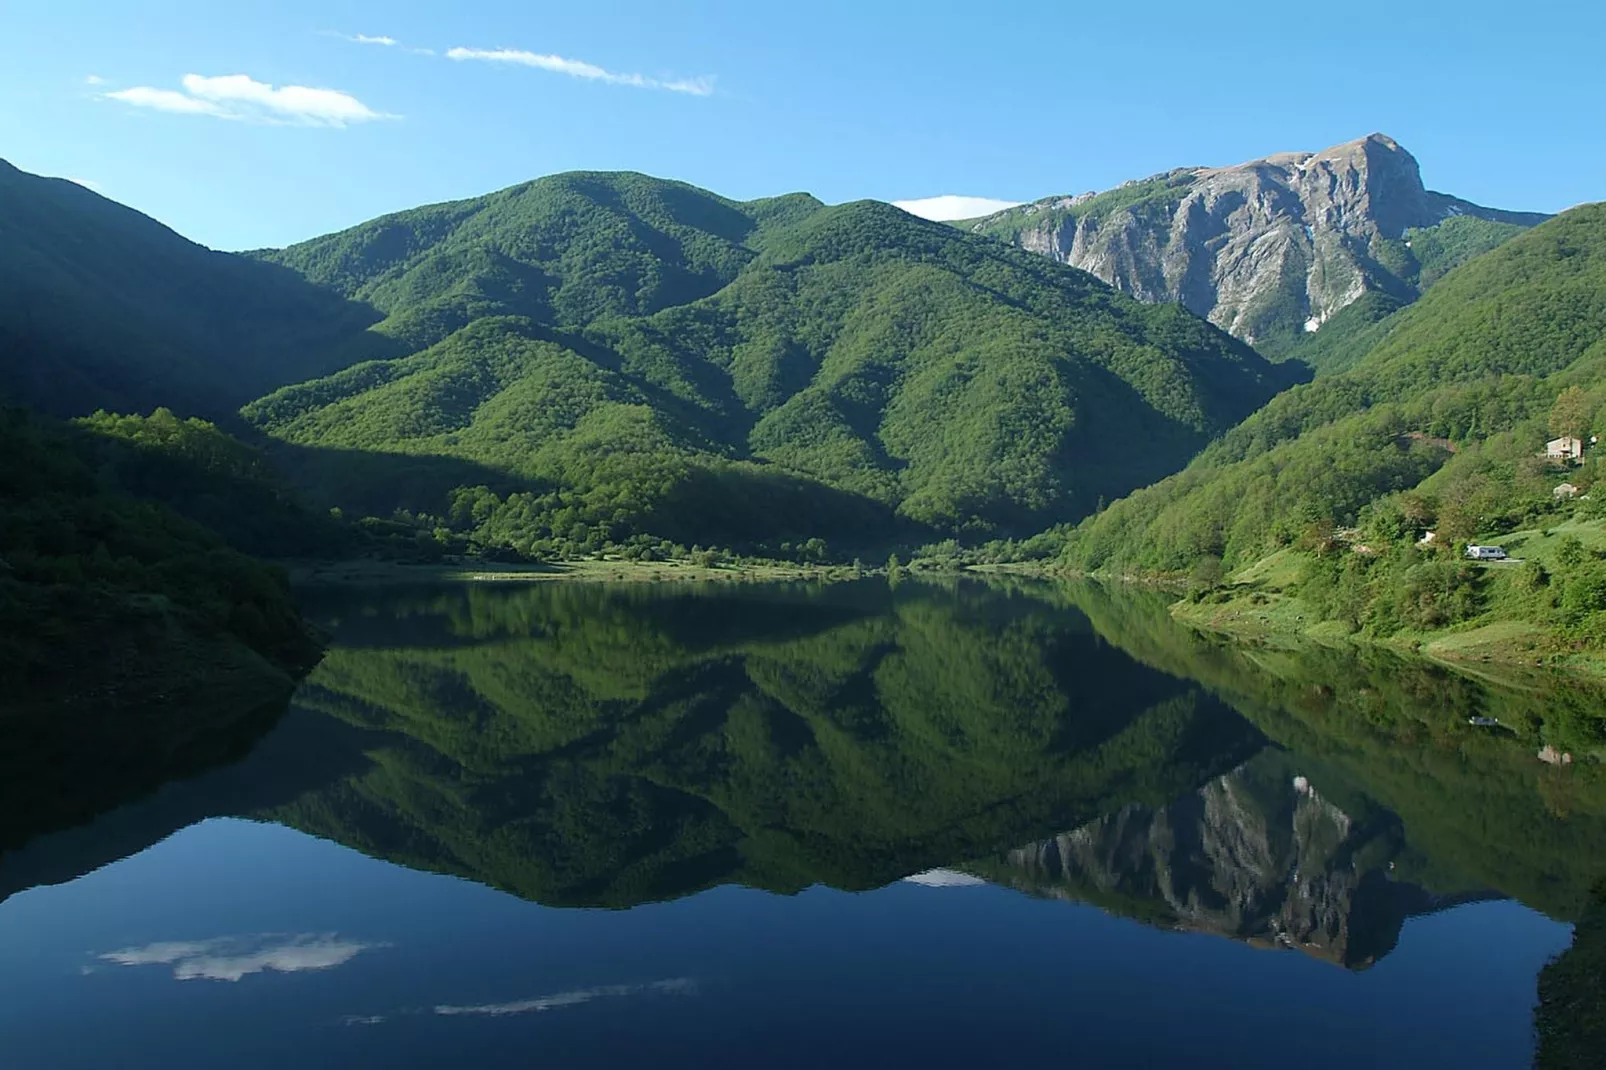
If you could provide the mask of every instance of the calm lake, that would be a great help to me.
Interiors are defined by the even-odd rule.
[[[154,734],[149,749],[41,770],[38,785],[9,791],[0,858],[0,1035],[6,1067],[686,1066],[965,1066],[1041,1061],[1073,1066],[1524,1067],[1532,1060],[1536,974],[1570,942],[1571,923],[1606,868],[1606,781],[1597,762],[1551,765],[1537,759],[1535,725],[1587,715],[1599,695],[1555,680],[1486,681],[1378,653],[1252,650],[1204,639],[1171,624],[1162,600],[1083,586],[872,581],[818,587],[498,585],[308,592],[308,615],[333,637],[329,654],[284,710],[243,711],[204,737]]]

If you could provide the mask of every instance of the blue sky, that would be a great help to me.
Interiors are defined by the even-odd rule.
[[[1396,137],[1419,158],[1427,185],[1492,206],[1553,211],[1606,196],[1606,4],[1354,0],[1340,7],[1239,0],[1235,4],[1037,2],[600,2],[379,3],[362,0],[196,3],[62,1],[0,4],[0,156],[27,170],[76,178],[217,248],[285,244],[416,204],[469,196],[563,169],[629,169],[683,179],[741,199],[804,189],[829,202],[959,195],[1017,200],[1104,187],[1179,165],[1229,164],[1279,151],[1319,148],[1378,130]]]

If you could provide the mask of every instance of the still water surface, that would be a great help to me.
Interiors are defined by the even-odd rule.
[[[708,591],[555,586],[341,592],[313,597],[310,610],[335,638],[330,654],[271,728],[252,718],[244,756],[60,830],[41,807],[38,836],[0,855],[0,1027],[9,1066],[970,1066],[1039,1059],[1087,1066],[1525,1066],[1531,1059],[1535,974],[1561,949],[1606,847],[1606,808],[1593,764],[1554,770],[1533,757],[1536,709],[1556,732],[1590,695],[1487,685],[1419,664],[1335,654],[1244,652],[1172,628],[1161,604],[1087,589],[866,584]],[[1522,726],[1512,734],[1471,730],[1472,712]]]

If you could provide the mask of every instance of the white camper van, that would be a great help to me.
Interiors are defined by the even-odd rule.
[[[1507,553],[1500,546],[1484,545],[1468,545],[1466,552],[1466,558],[1477,560],[1507,560]]]

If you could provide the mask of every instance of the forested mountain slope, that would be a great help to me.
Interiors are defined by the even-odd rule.
[[[1098,503],[1167,473],[1290,381],[1248,349],[1178,308],[1141,305],[1080,272],[872,201],[826,208],[802,194],[743,204],[632,173],[557,175],[472,201],[413,210],[283,251],[261,254],[387,313],[377,332],[422,351],[287,388],[246,407],[246,416],[271,435],[304,446],[451,456],[521,477],[529,491],[510,497],[470,491],[458,497],[457,514],[491,540],[527,547],[582,533],[616,538],[642,531],[707,542],[890,531],[897,522],[926,530],[1024,532],[1091,513]]]
[[[1588,437],[1606,400],[1601,373],[1606,367],[1606,204],[1576,208],[1455,270],[1414,304],[1380,324],[1379,341],[1350,371],[1290,389],[1209,447],[1185,471],[1138,492],[1085,523],[1071,537],[1066,559],[1078,568],[1179,570],[1206,556],[1220,556],[1230,568],[1297,540],[1313,522],[1353,525],[1374,500],[1424,484],[1423,527],[1449,514],[1472,533],[1519,520],[1527,505],[1550,504],[1552,487],[1564,478],[1536,456],[1554,429],[1549,419],[1563,390],[1581,387],[1567,430]],[[1573,480],[1587,484],[1594,469],[1587,465]]]
[[[1542,214],[1491,209],[1424,188],[1416,159],[1390,137],[1374,134],[1315,153],[1284,153],[1230,167],[1175,169],[1103,192],[1047,198],[962,225],[976,232],[991,235],[1084,269],[1143,300],[1177,302],[1270,354],[1300,355],[1343,310],[1370,294],[1407,304],[1454,267],[1548,218]]]
[[[709,295],[730,282],[753,257],[766,229],[823,208],[815,198],[800,194],[741,204],[692,186],[638,174],[574,172],[545,177],[478,198],[428,206],[389,215],[281,250],[262,250],[252,256],[291,268],[313,282],[372,305],[387,316],[377,329],[421,350],[476,319],[509,314],[572,330],[605,316],[648,314]]]
[[[0,386],[12,399],[60,415],[83,415],[100,408],[144,413],[163,405],[185,415],[227,417],[243,403],[277,387],[334,371],[350,362],[389,351],[364,329],[378,317],[373,310],[315,287],[282,268],[198,246],[145,216],[67,180],[32,176],[0,160]]]
[[[238,694],[246,705],[288,695],[292,676],[316,661],[318,647],[304,629],[282,575],[229,548],[219,536],[158,503],[133,497],[118,481],[118,473],[138,474],[141,464],[123,456],[126,446],[82,427],[54,423],[14,408],[0,409],[0,687],[7,696],[5,713],[22,718],[43,711],[121,709],[136,718],[147,705],[160,706],[211,692],[216,701]]]

